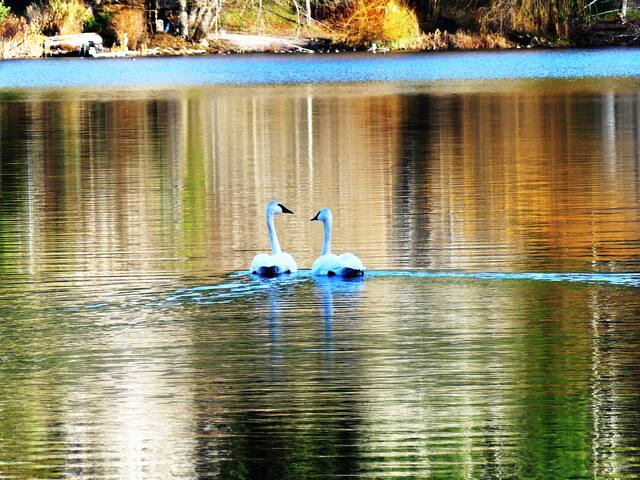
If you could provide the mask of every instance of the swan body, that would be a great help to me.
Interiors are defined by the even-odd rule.
[[[291,255],[281,250],[275,229],[274,220],[275,215],[283,213],[293,213],[282,204],[275,200],[268,203],[266,209],[266,220],[271,248],[271,254],[264,253],[260,253],[255,256],[250,267],[250,272],[261,276],[272,277],[282,274],[297,272],[297,264]]]
[[[311,221],[322,221],[324,228],[324,234],[322,252],[320,257],[315,260],[312,267],[311,275],[324,276],[338,276],[347,278],[356,277],[364,275],[365,267],[359,258],[351,253],[345,253],[340,255],[336,255],[331,252],[332,222],[332,215],[331,210],[327,208],[322,208]]]
[[[312,267],[312,275],[351,277],[363,276],[365,268],[359,258],[350,253],[346,253],[339,256],[334,254],[328,254],[320,256],[314,263]]]

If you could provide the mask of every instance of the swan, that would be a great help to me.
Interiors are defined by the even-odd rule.
[[[322,208],[310,221],[322,221],[324,225],[324,237],[321,255],[313,264],[311,273],[314,275],[339,276],[347,278],[360,276],[364,275],[365,267],[359,258],[351,253],[344,253],[339,256],[331,253],[332,221],[332,213],[330,209],[326,208]]]
[[[250,273],[268,277],[273,277],[281,274],[297,272],[297,266],[295,261],[291,255],[281,250],[278,240],[274,224],[274,219],[275,215],[283,213],[294,214],[280,202],[273,200],[268,203],[266,207],[266,220],[272,254],[260,253],[255,256],[250,267]]]

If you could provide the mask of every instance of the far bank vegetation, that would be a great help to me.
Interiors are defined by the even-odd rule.
[[[94,0],[0,0],[0,57],[40,55],[44,37],[85,32],[97,32],[112,49],[142,50],[160,46],[177,49],[197,45],[210,50],[222,47],[215,40],[215,32],[229,31],[320,39],[332,48],[355,49],[413,49],[417,50],[446,49],[511,48],[516,46],[557,45],[579,44],[594,25],[604,20],[614,24],[634,23],[638,15],[638,4],[631,0],[401,0]]]

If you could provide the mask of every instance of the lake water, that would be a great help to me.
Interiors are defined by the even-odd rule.
[[[640,474],[640,152],[640,69],[636,50],[389,56],[246,57],[89,62],[85,60],[2,62],[0,71],[0,478],[221,478],[638,478]],[[312,279],[308,270],[321,248],[321,226],[308,220],[325,205],[334,212],[334,250],[356,252],[369,269],[363,280]],[[246,271],[254,254],[268,249],[263,206],[275,197],[296,213],[276,218],[280,241],[302,269],[298,275],[269,280],[250,277]]]

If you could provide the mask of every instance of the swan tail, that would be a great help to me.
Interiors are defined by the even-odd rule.
[[[290,270],[283,271],[279,266],[273,265],[275,266],[262,266],[257,269],[254,273],[260,276],[267,277],[275,277],[282,273],[290,273]]]
[[[365,270],[348,267],[344,267],[342,270],[341,275],[346,278],[352,278],[362,276],[364,275],[364,271]]]
[[[348,267],[344,267],[340,269],[338,273],[341,277],[346,278],[352,278],[359,277],[364,275],[364,270],[355,268]],[[329,272],[329,276],[331,276],[336,275],[336,272]]]
[[[256,271],[256,272],[259,276],[270,277],[274,277],[278,275],[278,267],[276,266],[260,266]]]

